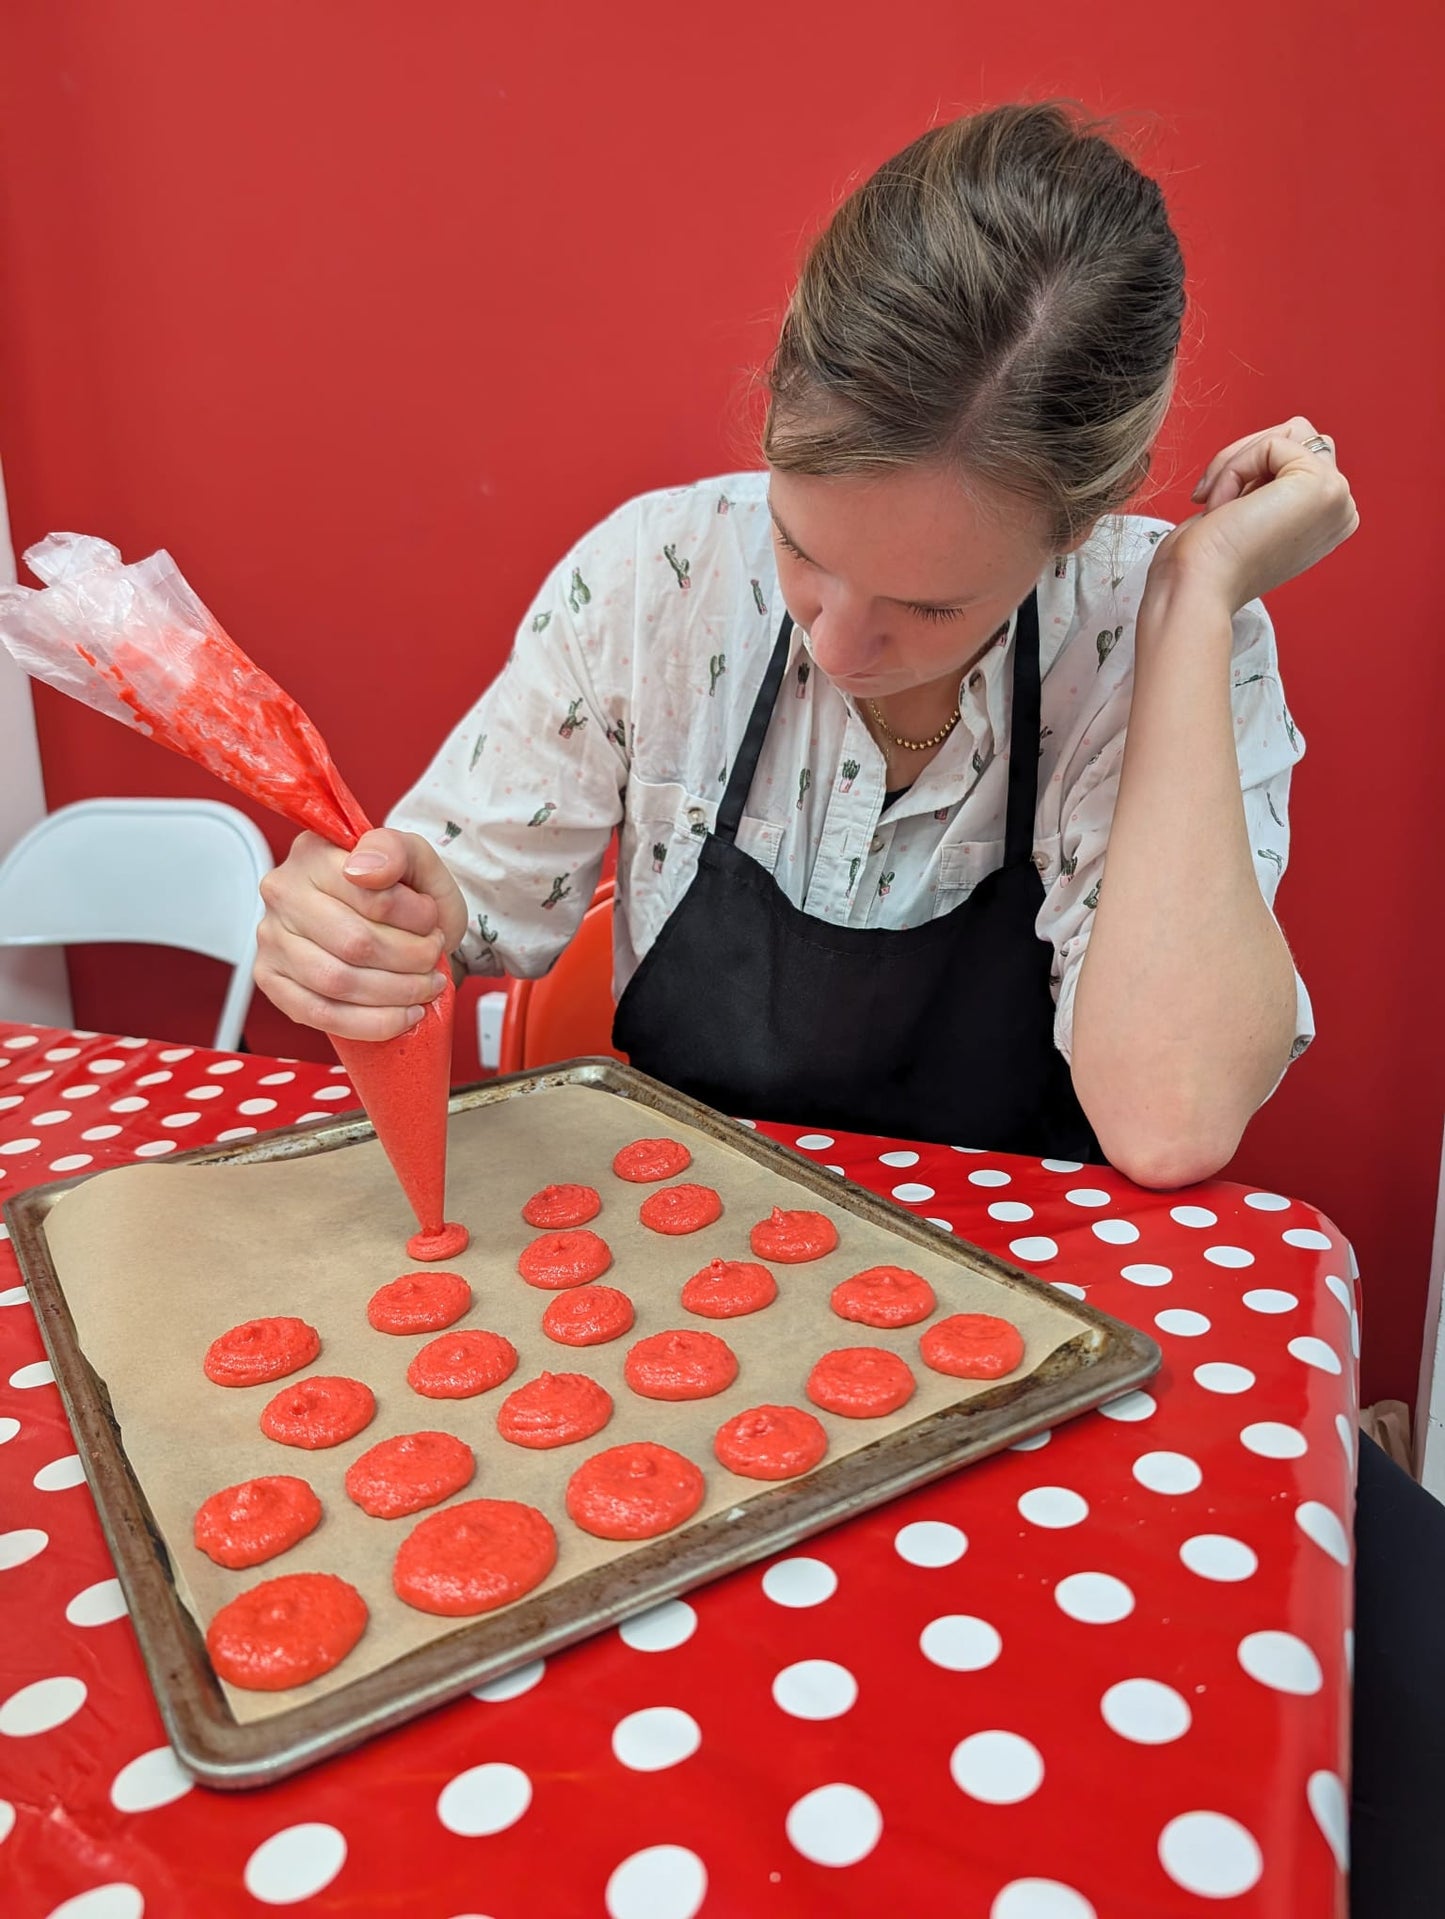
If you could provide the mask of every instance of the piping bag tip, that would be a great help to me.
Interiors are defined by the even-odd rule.
[[[361,1041],[334,1035],[330,1038],[413,1210],[421,1230],[408,1241],[408,1255],[423,1261],[456,1257],[470,1241],[466,1227],[446,1222],[444,1210],[446,1143],[455,989],[449,981],[441,995],[426,1007],[423,1019],[407,1032],[387,1041]]]

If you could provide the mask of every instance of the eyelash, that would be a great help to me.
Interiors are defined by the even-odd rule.
[[[957,607],[951,608],[927,607],[919,605],[907,605],[906,610],[916,617],[929,622],[946,622],[961,617],[965,609]],[[774,532],[780,545],[791,555],[805,565],[813,564],[775,523]]]

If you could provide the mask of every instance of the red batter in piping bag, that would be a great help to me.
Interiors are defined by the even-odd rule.
[[[303,710],[237,647],[194,593],[164,550],[126,566],[116,548],[98,538],[54,533],[24,554],[44,588],[0,587],[0,640],[31,675],[158,741],[259,803],[349,851],[370,824],[333,763],[324,741]],[[407,1244],[410,1257],[422,1260],[452,1258],[468,1243],[466,1228],[444,1221],[446,1125],[454,993],[450,984],[411,1031],[384,1043],[331,1038],[422,1228]]]

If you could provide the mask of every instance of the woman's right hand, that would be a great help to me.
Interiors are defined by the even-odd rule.
[[[385,1040],[418,1023],[425,1004],[440,995],[450,976],[448,955],[461,943],[469,917],[463,895],[434,847],[418,835],[384,828],[366,832],[349,854],[308,831],[297,837],[286,859],[260,883],[266,911],[259,927],[254,981],[282,1012],[299,1023],[353,1039]]]

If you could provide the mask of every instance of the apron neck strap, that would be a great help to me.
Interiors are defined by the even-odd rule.
[[[778,691],[788,663],[793,625],[791,615],[785,611],[764,678],[752,708],[718,811],[714,832],[718,839],[734,842],[770,722]]]
[[[1005,849],[1006,867],[1032,861],[1038,782],[1040,714],[1040,670],[1037,597],[1035,589],[1018,609],[1013,670]]]

